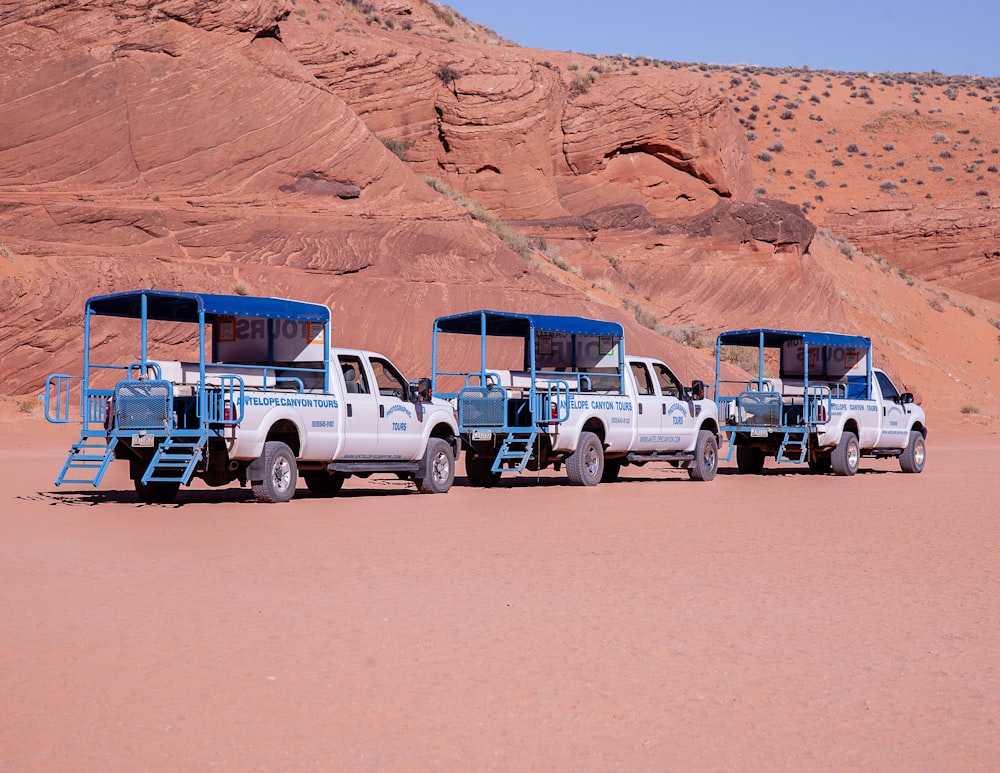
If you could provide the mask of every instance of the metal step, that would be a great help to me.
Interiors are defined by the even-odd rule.
[[[208,440],[208,432],[202,432],[195,435],[168,435],[159,445],[142,478],[142,483],[159,482],[178,482],[186,485],[190,480],[192,473],[201,457]]]
[[[55,481],[56,486],[66,483],[98,486],[110,463],[114,458],[114,452],[118,439],[114,436],[109,442],[104,430],[83,430],[78,442],[73,445],[61,470]],[[75,477],[68,477],[72,471]]]
[[[808,450],[808,434],[805,432],[799,432],[785,432],[777,456],[777,462],[787,461],[800,464],[805,461]],[[799,455],[797,460],[793,458],[785,459],[784,458],[789,450],[793,454],[797,451]]]
[[[518,473],[522,472],[531,456],[533,444],[538,434],[538,430],[532,429],[521,432],[512,432],[506,436],[491,468],[492,472],[502,472],[504,468],[504,462],[516,462],[508,469],[515,469]]]

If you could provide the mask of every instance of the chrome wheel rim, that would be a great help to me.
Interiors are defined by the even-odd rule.
[[[450,460],[445,452],[441,451],[435,455],[432,464],[432,477],[438,483],[443,483],[447,481],[450,473]]]
[[[272,478],[275,489],[282,492],[287,490],[290,484],[291,476],[291,467],[287,459],[282,457],[274,461],[272,469]]]

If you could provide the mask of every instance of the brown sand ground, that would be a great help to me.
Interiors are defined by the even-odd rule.
[[[568,487],[561,476],[529,477],[489,492],[458,485],[446,496],[419,496],[395,479],[355,481],[336,500],[311,499],[304,490],[290,505],[257,505],[239,488],[182,490],[178,506],[138,506],[120,468],[97,491],[51,485],[76,430],[18,418],[0,425],[0,455],[8,480],[0,500],[0,771],[270,770],[571,770],[575,771],[752,770],[996,770],[1000,756],[1000,583],[996,492],[1000,437],[994,429],[932,433],[924,475],[902,475],[893,461],[866,462],[856,479],[807,475],[793,467],[750,478],[724,469],[713,484],[694,484],[675,471],[627,471],[624,481],[587,490]]]

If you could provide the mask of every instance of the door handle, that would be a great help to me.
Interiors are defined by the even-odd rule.
[[[379,404],[379,414],[380,418],[384,418],[385,416],[385,409],[383,404]]]
[[[347,406],[347,416],[352,418],[353,414],[353,409],[352,404],[348,403]]]

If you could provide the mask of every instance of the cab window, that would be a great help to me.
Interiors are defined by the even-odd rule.
[[[683,392],[680,382],[672,372],[665,366],[659,363],[654,363],[653,367],[663,396],[680,398]]]
[[[405,380],[392,364],[382,358],[371,358],[371,363],[380,395],[397,397],[401,399],[405,398]]]
[[[634,362],[630,364],[639,395],[651,395],[654,393],[651,378],[648,369],[644,363]]]
[[[884,399],[891,400],[898,400],[899,392],[889,378],[883,372],[877,371],[875,373],[877,379]]]
[[[362,363],[359,357],[347,355],[339,355],[338,361],[342,371],[346,387],[347,393],[366,394],[370,392]]]

